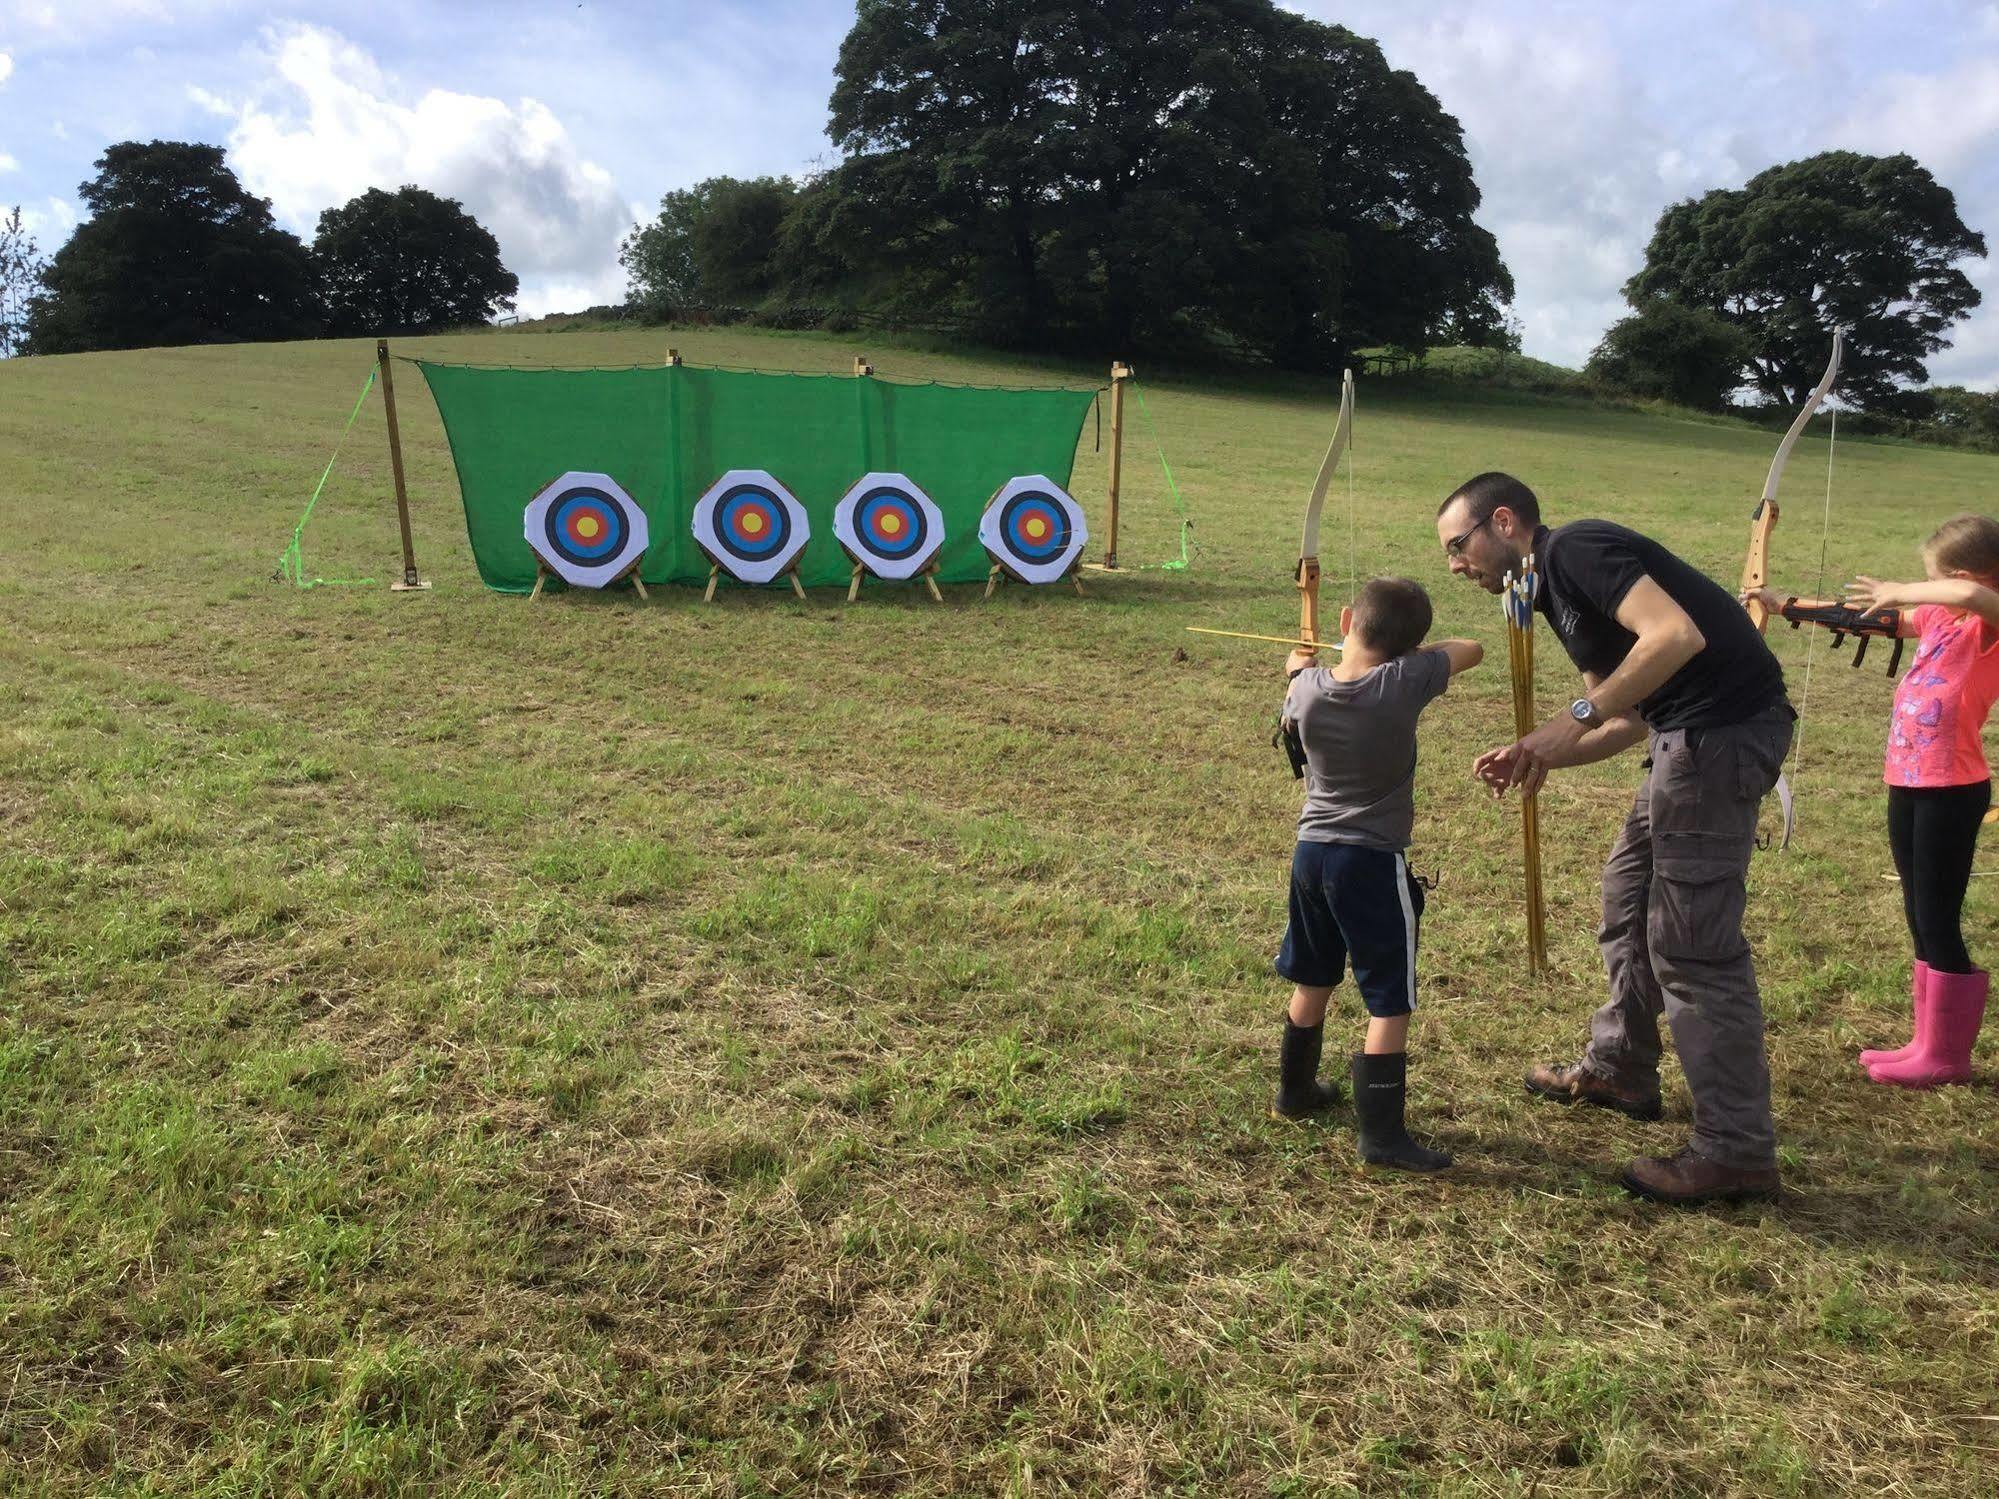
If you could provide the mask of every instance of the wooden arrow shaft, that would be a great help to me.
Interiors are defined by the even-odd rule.
[[[1278,637],[1235,631],[1186,626],[1188,632],[1210,635],[1286,644],[1309,649],[1328,649],[1339,651],[1343,649],[1342,642],[1316,641]]]

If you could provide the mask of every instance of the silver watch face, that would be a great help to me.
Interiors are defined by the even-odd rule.
[[[1574,700],[1571,707],[1572,716],[1580,723],[1588,724],[1596,716],[1593,704],[1586,698]]]

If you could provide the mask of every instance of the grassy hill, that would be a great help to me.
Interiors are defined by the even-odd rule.
[[[1543,800],[1554,976],[1524,973],[1517,819],[1469,781],[1472,754],[1508,737],[1505,666],[1488,662],[1426,720],[1414,865],[1434,874],[1412,1066],[1412,1121],[1461,1163],[1439,1182],[1362,1176],[1347,1127],[1282,1127],[1265,1116],[1283,988],[1272,976],[1297,790],[1268,739],[1282,649],[1186,635],[1188,623],[1289,634],[1298,520],[1337,395],[1330,382],[1156,378],[1143,389],[1199,526],[1194,569],[1091,577],[1088,592],[831,593],[505,598],[479,588],[435,411],[413,371],[399,389],[420,564],[433,593],[390,596],[399,567],[379,404],[371,401],[304,540],[310,569],[378,586],[295,591],[271,573],[372,358],[365,343],[167,350],[0,363],[0,1479],[35,1493],[1408,1493],[1988,1493],[1999,1448],[1999,1126],[1990,1035],[1978,1086],[1913,1096],[1866,1084],[1855,1048],[1903,1040],[1907,952],[1883,834],[1884,651],[1858,673],[1788,630],[1772,636],[1804,708],[1798,844],[1755,860],[1750,923],[1765,988],[1787,1195],[1777,1206],[1679,1215],[1630,1202],[1610,1183],[1628,1156],[1677,1148],[1688,1114],[1676,1071],[1657,1127],[1528,1104],[1521,1069],[1576,1052],[1602,985],[1592,936],[1599,867],[1640,773],[1634,756],[1560,779]],[[1347,558],[1430,586],[1441,631],[1502,643],[1497,607],[1443,574],[1430,519],[1453,484],[1491,466],[1526,477],[1554,516],[1628,521],[1731,580],[1774,441],[1748,426],[1379,381],[1360,387],[1353,480],[1327,506],[1326,602],[1345,597]],[[1906,574],[1937,520],[1994,503],[1999,461],[1931,448],[1840,442],[1823,575]],[[522,363],[696,362],[845,371],[850,341],[721,330],[437,338],[401,352]],[[1781,582],[1817,579],[1828,451],[1821,427],[1794,454],[1773,554]],[[1134,407],[1124,560],[1172,556],[1175,525]],[[871,347],[884,376],[1026,381],[1077,370]],[[1975,882],[1967,921],[1974,952],[1995,955],[1992,883]],[[1099,520],[1105,467],[1087,432],[1075,487]],[[1551,639],[1540,653],[1549,708],[1573,686]],[[1359,1035],[1348,994],[1327,1052]]]

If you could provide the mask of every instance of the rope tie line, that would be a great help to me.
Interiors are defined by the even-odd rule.
[[[302,536],[333,469],[340,451],[357,420],[363,405],[376,380],[377,371],[372,365],[333,451],[294,530],[291,542],[279,558],[277,577],[304,589],[320,586],[373,586],[374,578],[353,579],[314,577],[307,579],[302,554]]]
[[[1134,377],[1130,383],[1157,454],[1180,522],[1179,538],[1180,552],[1178,558],[1140,566],[1132,570],[1185,571],[1190,565],[1192,521],[1168,461],[1155,424],[1150,415],[1141,386]]]

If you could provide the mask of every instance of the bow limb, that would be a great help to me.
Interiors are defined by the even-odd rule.
[[[1769,572],[1769,539],[1779,517],[1777,494],[1782,472],[1795,444],[1837,381],[1843,349],[1842,331],[1835,328],[1829,364],[1779,444],[1754,511],[1741,585],[1744,591],[1767,587]],[[1795,829],[1794,797],[1787,779],[1780,771],[1775,788],[1783,815],[1780,851],[1788,848]],[[1758,632],[1766,631],[1769,612],[1760,599],[1752,599],[1745,606]]]
[[[1752,514],[1752,526],[1741,586],[1744,590],[1766,587],[1768,582],[1769,539],[1779,517],[1777,495],[1782,473],[1795,444],[1837,380],[1843,348],[1841,332],[1835,328],[1830,359],[1824,373],[1788,429],[1776,450],[1760,497]],[[1767,628],[1768,612],[1760,601],[1751,601],[1746,607],[1759,632]]]
[[[1319,621],[1319,597],[1321,570],[1317,553],[1320,525],[1325,500],[1333,478],[1351,437],[1354,384],[1350,369],[1343,372],[1341,401],[1334,433],[1314,483],[1304,518],[1296,580],[1300,595],[1299,639],[1314,649],[1321,641]]]

